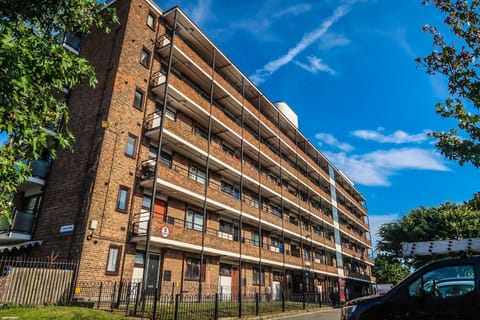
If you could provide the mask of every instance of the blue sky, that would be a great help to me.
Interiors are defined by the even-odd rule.
[[[452,121],[442,120],[434,113],[434,104],[443,100],[447,94],[445,78],[428,76],[414,61],[416,57],[427,55],[432,50],[431,37],[422,31],[424,24],[441,26],[444,18],[433,6],[422,6],[421,0],[315,1],[294,1],[280,0],[272,1],[170,0],[157,2],[164,10],[179,5],[238,67],[273,101],[285,100],[298,115],[300,129],[336,166],[347,174],[366,198],[373,231],[379,224],[399,218],[415,207],[438,205],[446,201],[461,202],[470,199],[479,189],[478,171],[470,165],[463,167],[443,158],[434,148],[433,141],[425,133],[434,130],[446,130],[452,125]]]

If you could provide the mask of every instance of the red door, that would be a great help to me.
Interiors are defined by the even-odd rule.
[[[232,286],[231,291],[232,297],[237,297],[238,295],[238,267],[234,266],[232,266]]]
[[[164,220],[166,208],[166,202],[161,200],[155,199],[154,210],[154,218],[153,216],[154,221],[164,222],[166,220]]]

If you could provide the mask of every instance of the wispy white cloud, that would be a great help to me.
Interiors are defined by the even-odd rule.
[[[391,32],[390,36],[391,38],[393,34],[393,37],[396,41],[397,43],[407,54],[409,56],[412,58],[416,58],[418,56],[417,55],[407,39],[406,33],[406,29],[403,27],[401,27],[396,29]]]
[[[420,133],[414,134],[410,134],[402,130],[398,130],[392,133],[387,135],[383,133],[384,129],[380,127],[375,130],[356,130],[352,132],[353,136],[360,138],[364,140],[375,141],[381,143],[406,144],[404,143],[420,143],[425,141],[429,139],[428,134],[429,130],[425,130]]]
[[[336,47],[345,46],[350,44],[351,40],[346,37],[342,34],[332,33],[333,32],[328,32],[323,36],[322,36],[319,42],[319,49],[323,50],[327,50]]]
[[[191,10],[191,17],[194,22],[199,25],[202,25],[211,14],[211,0],[199,0],[195,7],[194,6]]]
[[[353,148],[350,144],[346,143],[342,143],[336,138],[332,135],[327,133],[317,133],[315,136],[316,139],[318,139],[318,145],[321,146],[325,145],[337,147],[339,149],[346,152],[353,150]]]
[[[326,64],[322,63],[321,59],[315,56],[308,56],[307,59],[309,63],[310,64],[306,64],[296,61],[295,60],[295,64],[296,64],[305,70],[312,73],[316,73],[319,71],[327,72],[333,75],[337,74],[336,73],[336,71]]]
[[[375,250],[377,246],[379,238],[378,233],[380,226],[386,223],[389,223],[399,219],[400,217],[396,214],[385,214],[383,215],[369,215],[370,229],[371,231],[373,250]]]
[[[287,15],[292,15],[297,16],[305,12],[307,12],[311,10],[312,6],[313,5],[305,3],[303,4],[299,4],[292,6],[286,8],[280,11],[273,14],[272,17],[276,19],[283,17]]]
[[[339,153],[329,152],[325,152],[325,155],[339,168],[345,172],[350,179],[359,184],[370,186],[388,186],[392,183],[388,179],[403,170],[419,170],[442,171],[449,171],[449,168],[444,165],[440,156],[435,151],[418,148],[398,148],[400,149],[382,150],[376,151],[364,154],[348,155],[344,152]]]
[[[347,4],[337,7],[332,15],[327,18],[321,23],[320,27],[304,35],[301,40],[284,55],[267,63],[263,68],[256,70],[254,74],[250,77],[252,81],[258,84],[265,82],[272,74],[285,65],[289,63],[299,54],[325,34],[331,26],[344,16],[350,11],[351,7],[354,2],[352,1]]]
[[[231,21],[229,25],[223,28],[217,29],[213,31],[224,39],[230,37],[238,31],[244,31],[252,34],[258,41],[265,42],[269,42],[284,41],[283,37],[279,36],[277,32],[271,28],[273,24],[279,21],[283,23],[292,16],[298,16],[312,10],[312,5],[307,3],[294,5],[286,8],[282,7],[279,8],[279,4],[277,2],[267,1],[258,10],[257,6],[250,6],[250,9],[259,11],[249,13],[251,14],[243,14],[239,13],[233,21]]]

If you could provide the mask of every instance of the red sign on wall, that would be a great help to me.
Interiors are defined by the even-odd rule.
[[[165,225],[161,227],[161,237],[164,238],[168,238],[170,234],[170,230],[169,230],[168,226],[165,226]]]

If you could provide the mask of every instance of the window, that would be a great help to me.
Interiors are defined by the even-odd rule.
[[[430,271],[424,274],[408,286],[409,295],[412,297],[421,296],[428,296],[445,298],[463,296],[476,289],[474,267],[471,265],[457,265],[455,266],[451,266],[441,267]]]
[[[185,258],[185,280],[199,280],[204,281],[205,277],[205,263],[203,264],[203,268],[201,268],[200,259],[189,258]]]
[[[233,148],[225,144],[222,144],[222,151],[232,157],[235,155],[235,152]]]
[[[156,16],[151,13],[149,13],[147,19],[147,26],[151,28],[153,30],[155,30],[155,24]]]
[[[319,252],[315,252],[314,255],[315,262],[323,264],[323,255]]]
[[[192,166],[190,167],[189,178],[194,180],[202,184],[205,184],[206,180],[206,176],[205,172],[194,166]]]
[[[203,231],[203,227],[204,221],[203,214],[194,211],[190,209],[188,209],[186,215],[186,228],[198,231]]]
[[[151,145],[149,146],[148,157],[150,159],[155,159],[158,152],[158,149],[155,147]]]
[[[301,222],[301,227],[303,230],[307,230],[307,231],[309,230],[309,226],[307,222],[303,220]]]
[[[282,213],[279,207],[276,206],[272,204],[270,204],[270,213],[271,213],[280,218],[282,218]]]
[[[81,37],[80,33],[74,33],[66,31],[63,41],[63,46],[64,44],[67,48],[72,49],[74,49],[70,51],[73,51],[78,54],[79,50],[80,52]]]
[[[295,215],[290,215],[289,218],[289,222],[294,225],[298,226],[298,217]]]
[[[231,277],[232,275],[232,266],[230,265],[224,264],[220,264],[220,276],[227,276]]]
[[[141,53],[140,62],[142,65],[148,68],[149,67],[150,59],[150,54],[151,54],[149,50],[145,48],[143,48]]]
[[[259,202],[258,198],[251,198],[250,200],[250,204],[252,207],[259,208]]]
[[[119,270],[120,259],[121,253],[121,246],[114,245],[110,245],[109,250],[109,252],[107,261],[106,272],[104,272],[108,275],[117,275]]]
[[[129,133],[128,135],[126,149],[124,154],[130,157],[135,158],[137,141],[138,139],[137,137]]]
[[[140,110],[142,110],[143,107],[144,93],[143,91],[137,88],[135,92],[135,95],[133,105],[136,108]]]
[[[165,114],[167,118],[168,118],[173,121],[176,121],[176,111],[167,107],[166,110]]]
[[[238,241],[239,239],[239,229],[238,225],[222,220],[220,220],[220,231],[218,235],[223,238],[230,240]]]
[[[176,110],[167,106],[166,110],[165,108],[165,113],[166,117],[173,121],[176,121]],[[163,112],[163,102],[157,100],[156,103],[155,108],[156,106],[156,112],[160,114]]]
[[[198,126],[199,125],[194,125],[193,129],[193,133],[197,136],[203,139],[204,140],[208,141],[208,135],[206,131]]]
[[[152,199],[151,197],[147,195],[143,195],[142,202],[142,209],[150,210]]]
[[[116,210],[122,212],[126,213],[128,209],[128,205],[129,195],[130,189],[126,187],[120,185],[117,197]]]
[[[274,252],[281,253],[283,253],[283,242],[281,242],[278,238],[272,237],[271,240],[271,245],[270,250]]]
[[[274,175],[272,174],[268,174],[268,179],[272,182],[278,185],[280,185],[280,179]]]
[[[251,232],[251,244],[254,246],[259,247],[260,245],[260,237],[258,232],[252,231]]]
[[[258,285],[263,285],[264,283],[264,274],[258,268],[254,268],[253,271],[253,284]]]
[[[143,268],[144,267],[145,257],[145,253],[143,252],[138,252],[138,250],[135,254],[134,266],[137,267]]]
[[[170,168],[172,167],[172,155],[168,153],[167,152],[162,150],[161,153],[160,161],[160,165],[165,167]]]
[[[239,191],[238,187],[233,185],[233,184],[223,181],[221,181],[221,188],[220,186],[221,191],[231,195],[236,199],[239,199],[240,197]]]
[[[309,261],[310,261],[310,250],[305,248],[303,250],[303,254],[304,260]]]

